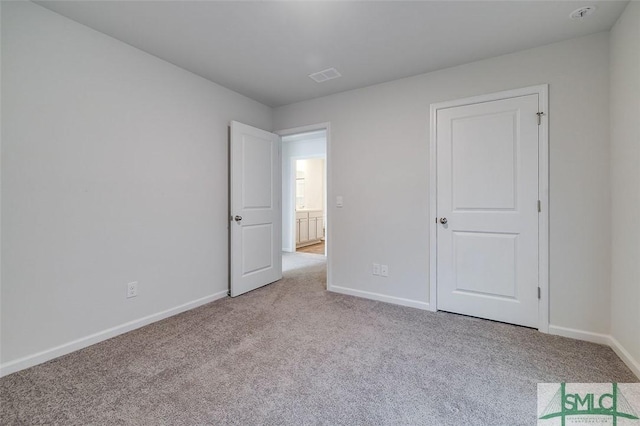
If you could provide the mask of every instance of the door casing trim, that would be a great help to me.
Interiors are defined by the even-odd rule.
[[[538,331],[545,333],[549,332],[550,301],[549,288],[549,150],[548,125],[549,119],[548,96],[548,84],[533,86],[432,104],[430,106],[429,197],[430,202],[429,235],[429,309],[437,312],[437,225],[435,221],[437,214],[437,151],[436,147],[437,125],[437,112],[443,109],[499,100],[535,94],[538,94],[539,111],[544,113],[541,118],[538,135],[538,195],[541,205],[541,211],[538,216],[538,284],[540,288],[540,298],[538,304]]]

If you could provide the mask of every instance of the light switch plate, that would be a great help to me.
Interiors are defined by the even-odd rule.
[[[381,271],[380,270],[380,264],[374,263],[373,262],[372,269],[372,274],[378,276],[379,276]]]

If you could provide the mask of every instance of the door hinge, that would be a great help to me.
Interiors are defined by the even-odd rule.
[[[541,200],[537,200],[537,208],[538,212],[541,212]]]
[[[541,299],[541,289],[539,286],[537,289],[538,295],[538,299]]]
[[[545,116],[545,113],[543,112],[537,112],[536,115],[537,115],[537,119],[538,125],[541,125],[541,119],[544,114]]]

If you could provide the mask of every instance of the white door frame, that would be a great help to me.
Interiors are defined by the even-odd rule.
[[[284,136],[322,130],[326,130],[326,151],[325,162],[326,184],[326,218],[325,228],[326,230],[325,247],[327,263],[327,291],[331,287],[332,279],[332,244],[333,238],[332,233],[331,210],[331,201],[333,196],[331,166],[331,139],[330,122],[324,122],[315,124],[281,130],[273,132],[281,136]],[[295,244],[295,236],[294,241]]]
[[[505,91],[439,103],[431,104],[430,109],[430,170],[429,174],[430,208],[429,228],[430,250],[429,260],[430,274],[430,289],[429,310],[437,312],[437,225],[435,219],[437,215],[437,152],[436,148],[437,122],[436,118],[438,110],[448,108],[493,101],[535,94],[539,96],[539,111],[544,113],[541,118],[541,123],[539,127],[538,174],[538,182],[539,198],[541,205],[541,212],[538,216],[538,236],[539,258],[538,267],[540,294],[538,313],[538,331],[548,334],[549,324],[549,180],[548,100],[548,84],[543,84],[524,88]]]

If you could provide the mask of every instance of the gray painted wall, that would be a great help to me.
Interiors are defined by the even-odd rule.
[[[517,53],[282,107],[275,109],[275,129],[282,129],[322,122],[331,122],[331,183],[328,205],[331,223],[332,270],[331,285],[423,303],[429,302],[429,107],[432,103],[545,83],[550,85],[550,285],[552,325],[606,334],[610,327],[610,241],[609,96],[608,33],[600,33]],[[389,278],[383,279],[370,275],[372,262],[389,264]],[[336,195],[344,195],[344,209],[335,209]]]
[[[612,334],[637,362],[637,373],[640,369],[640,169],[640,3],[630,2],[625,11],[611,32],[611,98],[612,222]]]
[[[233,119],[271,131],[272,109],[29,2],[2,2],[2,242],[1,359],[3,364],[199,299],[226,292],[228,285],[228,136],[227,124]],[[139,296],[134,299],[125,299],[125,285],[131,281],[139,281]]]
[[[429,193],[429,104],[437,102],[544,83],[550,83],[551,247],[551,325],[595,333],[612,333],[635,358],[640,360],[640,291],[638,287],[640,242],[637,219],[640,213],[638,98],[640,71],[638,53],[639,4],[631,3],[611,34],[598,34],[275,109],[271,109],[29,2],[2,3],[2,227],[0,363],[6,364],[193,301],[225,293],[227,286],[227,124],[234,119],[269,131],[331,121],[332,198],[327,201],[331,214],[333,258],[331,284],[427,304],[429,295],[428,247]],[[373,278],[370,266],[373,261],[390,265],[389,279]],[[139,297],[127,300],[124,295],[128,281],[139,281]],[[335,209],[335,195],[344,195],[344,208]]]

